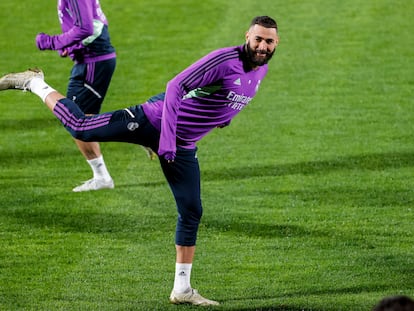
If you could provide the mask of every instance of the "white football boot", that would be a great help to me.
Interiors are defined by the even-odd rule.
[[[25,71],[17,73],[10,73],[0,78],[0,91],[10,89],[14,89],[26,91],[31,91],[29,86],[31,80],[36,77],[44,79],[43,71],[37,68],[32,68],[34,69],[29,69]]]
[[[169,299],[172,304],[190,304],[198,306],[215,306],[219,305],[219,302],[211,300],[208,299],[201,296],[196,289],[191,289],[187,292],[183,293],[175,293],[173,290],[172,292]]]
[[[73,192],[82,192],[95,190],[106,189],[113,189],[114,187],[114,183],[112,179],[108,180],[92,178],[92,179],[86,181],[81,185],[74,188],[73,187]]]

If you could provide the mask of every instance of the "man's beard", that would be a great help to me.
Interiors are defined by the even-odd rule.
[[[266,50],[260,50],[256,49],[256,50],[251,49],[250,45],[248,42],[246,45],[246,49],[248,57],[249,62],[254,66],[262,66],[268,63],[268,62],[272,57],[275,51],[269,52]],[[267,55],[263,58],[257,56],[256,53],[265,54]]]

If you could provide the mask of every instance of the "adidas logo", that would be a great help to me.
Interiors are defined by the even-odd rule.
[[[241,81],[239,77],[238,79],[236,79],[233,83],[233,84],[241,86],[239,85],[241,85]]]

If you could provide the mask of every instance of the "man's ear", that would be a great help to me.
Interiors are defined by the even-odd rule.
[[[245,36],[246,43],[248,43],[249,35],[249,31],[246,31]]]

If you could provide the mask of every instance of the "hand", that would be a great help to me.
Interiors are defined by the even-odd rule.
[[[37,45],[38,49],[43,50],[51,49],[52,44],[52,40],[51,36],[44,33],[39,33],[36,37],[36,47]]]
[[[67,57],[68,55],[68,50],[66,49],[62,50],[59,50],[59,55],[62,57]]]
[[[173,163],[175,159],[175,152],[167,152],[162,155],[163,157],[167,162],[168,163]]]

